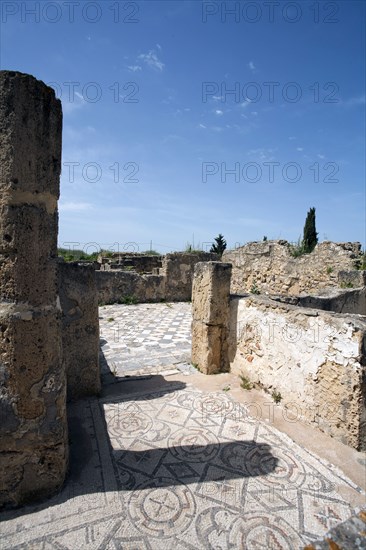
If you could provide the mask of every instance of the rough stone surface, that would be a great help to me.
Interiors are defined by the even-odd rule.
[[[199,262],[217,259],[217,254],[203,253],[177,253],[164,255],[161,269],[153,268],[154,272],[158,270],[159,274],[142,274],[137,271],[114,270],[101,270],[96,273],[100,304],[122,303],[131,298],[137,303],[169,301],[175,302],[191,300],[194,266]]]
[[[359,513],[352,516],[345,521],[330,529],[322,539],[306,546],[304,550],[344,550],[366,550],[366,509],[362,509]]]
[[[192,296],[192,363],[196,364],[201,371],[206,374],[213,374],[227,371],[229,366],[227,351],[229,312],[229,300],[231,265],[219,262],[200,262],[195,267]]]
[[[21,504],[29,500],[49,496],[63,484],[67,465],[67,430],[65,404],[65,377],[61,362],[60,313],[57,303],[56,265],[59,182],[61,162],[61,140],[62,118],[61,103],[56,98],[53,90],[31,76],[8,71],[0,71],[0,253],[0,349],[1,353],[0,374],[1,439],[0,460],[0,506]]]
[[[230,355],[233,371],[245,376],[249,381],[270,392],[280,394],[282,403],[293,415],[317,426],[342,442],[359,450],[366,450],[365,372],[366,368],[366,321],[362,316],[344,315],[296,307],[260,297],[232,298],[230,325]]]
[[[98,256],[98,260],[101,265],[100,270],[108,270],[119,269],[132,270],[140,274],[153,273],[162,267],[162,256],[158,255],[154,255],[122,252],[116,252],[107,257],[100,255]]]
[[[95,271],[93,266],[85,266],[74,263],[65,263],[61,261],[58,265],[59,283],[59,293],[62,312],[63,367],[66,373],[67,381],[67,395],[69,399],[98,394],[101,388],[99,361],[99,335],[98,296],[96,286]]]
[[[290,255],[290,244],[286,241],[266,241],[249,243],[242,247],[229,251],[225,251],[222,258],[223,261],[232,263],[233,269],[231,292],[236,293],[249,292],[255,285],[261,293],[298,295],[302,292],[311,293],[316,293],[322,288],[340,286],[341,281],[338,277],[339,271],[352,271],[361,257],[361,243],[335,243],[326,241],[317,245],[312,253],[295,258]]]
[[[105,304],[122,303],[130,299],[136,302],[160,302],[165,300],[165,277],[161,275],[143,275],[133,272],[118,270],[96,271],[96,277],[98,293],[98,300],[100,304]]]
[[[352,288],[352,287],[357,288],[366,286],[366,270],[356,270],[354,271],[340,271],[338,274],[338,282],[341,286],[343,285]]]
[[[331,311],[338,313],[348,313],[362,315],[366,316],[366,287],[361,288],[342,290],[335,288],[325,290],[317,295],[302,295],[298,297],[288,296],[277,296],[279,297],[270,296],[275,300],[294,305],[316,309]]]
[[[166,277],[165,290],[166,300],[175,301],[183,301],[190,300],[192,295],[192,287],[195,265],[200,262],[216,261],[218,257],[216,254],[204,252],[198,253],[171,253],[164,256],[161,274]]]

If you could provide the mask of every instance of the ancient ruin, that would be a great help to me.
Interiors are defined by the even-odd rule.
[[[287,241],[257,242],[223,254],[222,260],[210,253],[173,253],[162,256],[121,254],[87,265],[57,258],[58,202],[61,159],[62,109],[52,89],[30,75],[0,70],[0,161],[1,165],[0,236],[1,395],[0,507],[11,508],[53,496],[52,505],[67,518],[69,500],[77,529],[83,530],[82,547],[96,537],[91,547],[108,547],[134,540],[139,547],[164,539],[172,548],[187,538],[192,546],[209,544],[238,547],[258,529],[267,529],[290,548],[300,548],[304,541],[315,543],[325,532],[324,522],[311,532],[313,502],[326,503],[331,490],[338,522],[346,520],[365,490],[329,471],[326,464],[292,442],[282,440],[280,431],[246,414],[246,408],[227,395],[230,385],[208,395],[182,382],[187,375],[202,385],[218,384],[220,374],[242,382],[242,388],[260,390],[292,420],[331,436],[337,445],[346,445],[344,452],[366,451],[366,278],[359,243],[319,243],[311,254],[295,258]],[[28,540],[15,526],[19,511],[8,518],[7,544],[44,543],[36,529]],[[64,544],[64,519],[52,521],[46,506],[41,511],[47,524],[56,526],[48,542]],[[190,359],[184,361],[190,336],[185,333],[172,343],[186,319],[192,319]],[[109,360],[123,353],[134,360],[130,374]],[[139,303],[136,323],[124,308],[127,303]],[[293,526],[277,516],[282,506],[293,514]],[[168,380],[163,366],[175,369],[176,379]],[[351,524],[359,528],[365,517],[361,514]],[[352,493],[352,508],[341,495]],[[151,314],[159,310],[161,328]],[[89,525],[101,525],[90,536]],[[291,498],[302,506],[300,513]],[[70,464],[68,430],[71,444]]]

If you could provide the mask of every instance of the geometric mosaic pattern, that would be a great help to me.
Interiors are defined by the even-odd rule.
[[[116,377],[150,374],[156,374],[167,371],[180,370],[186,371],[190,363],[191,349],[191,303],[162,303],[161,304],[113,305],[100,307],[100,320],[102,351],[102,367],[106,378],[111,369]]]
[[[249,417],[244,407],[234,402],[224,393],[202,393],[191,388],[171,389],[167,393],[138,394],[124,399],[88,399],[72,405],[70,412],[72,463],[70,478],[62,493],[42,505],[3,514],[2,535],[2,548],[25,548],[155,549],[298,549],[322,536],[329,528],[348,517],[353,510],[340,494],[342,488],[358,490],[353,484],[273,428]]]
[[[247,409],[233,400],[227,393],[204,393],[187,384],[167,380],[161,390],[116,397],[115,391],[105,397],[80,400],[69,407],[71,467],[67,482],[60,494],[42,504],[2,513],[1,549],[121,549],[138,550],[257,549],[296,550],[322,537],[330,528],[349,517],[353,510],[343,495],[362,491],[335,469],[296,444],[288,437],[264,422],[251,418]],[[145,347],[155,338],[153,326],[150,333],[144,333],[136,343]],[[108,329],[101,335],[109,343],[106,353],[113,348]],[[145,323],[141,323],[140,331],[144,332],[146,322],[151,322],[145,309]],[[168,312],[170,325],[178,308]],[[117,306],[133,312],[136,306]],[[164,304],[158,304],[158,313],[168,307]],[[138,339],[138,329],[133,335],[131,327],[131,338]],[[162,347],[155,353],[166,353]]]

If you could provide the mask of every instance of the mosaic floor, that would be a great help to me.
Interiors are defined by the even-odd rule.
[[[362,491],[338,471],[295,443],[288,437],[265,423],[250,418],[245,407],[232,400],[225,392],[205,393],[193,387],[187,374],[186,383],[170,381],[168,376],[158,391],[145,391],[121,396],[108,391],[113,385],[108,378],[104,397],[81,400],[70,406],[71,471],[66,486],[58,496],[40,505],[3,513],[1,528],[1,549],[97,549],[162,550],[291,549],[299,549],[323,535],[329,528],[348,517],[353,510],[341,495],[351,491]],[[102,338],[108,343],[103,346],[106,362],[113,357],[119,373],[115,378],[114,387],[118,387],[123,367],[133,373],[135,349],[140,364],[140,352],[147,354],[146,366],[153,356],[157,361],[152,367],[159,366],[159,350],[164,358],[170,351],[174,360],[167,367],[178,364],[187,349],[177,345],[189,342],[190,313],[188,304],[176,304],[171,309],[161,303],[157,306],[110,306],[101,311]],[[112,323],[130,323],[129,341],[137,343],[136,347],[128,348],[125,340],[113,341]],[[158,326],[164,312],[165,329],[161,331]],[[182,325],[175,325],[180,310]],[[149,371],[142,365],[143,375]]]
[[[117,377],[156,374],[169,371],[174,372],[181,371],[189,374],[193,367],[189,367],[191,351],[191,305],[187,303],[164,303],[160,304],[140,304],[133,306],[122,306],[118,305],[104,306],[100,308],[101,339],[101,347],[102,351],[101,364],[105,383],[115,381],[108,376],[110,372]]]

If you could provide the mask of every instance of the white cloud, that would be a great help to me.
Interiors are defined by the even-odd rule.
[[[221,116],[223,115],[223,111],[221,110],[216,109],[218,110],[215,111],[216,115]]]
[[[297,147],[297,149],[296,150],[300,152],[304,150],[302,147]]]
[[[62,100],[62,109],[64,114],[69,114],[87,105],[87,103],[84,99],[82,95],[77,91],[75,91],[75,97],[70,101]]]
[[[204,124],[200,123],[199,126],[201,128],[206,129],[207,128]]]
[[[256,67],[255,66],[253,62],[254,61],[250,61],[248,65],[248,66],[250,69],[250,70],[254,71]]]
[[[345,100],[339,100],[338,104],[345,107],[352,107],[356,106],[365,105],[366,101],[366,97],[364,93],[362,95],[349,98]]]
[[[252,101],[248,98],[243,102],[241,103],[241,107],[245,108],[249,106],[251,102]]]
[[[157,54],[155,50],[150,50],[148,53],[144,54],[140,54],[137,59],[140,59],[150,67],[154,69],[159,71],[163,71],[165,66],[165,64],[160,60],[159,59]]]
[[[59,206],[59,210],[62,212],[78,212],[82,211],[91,210],[93,206],[89,203],[77,202],[66,202],[64,203],[60,202]]]
[[[317,154],[317,157],[320,159],[325,159],[325,155],[319,154]]]
[[[135,65],[131,66],[126,67],[132,72],[137,72],[142,70],[142,67],[138,65]]]

